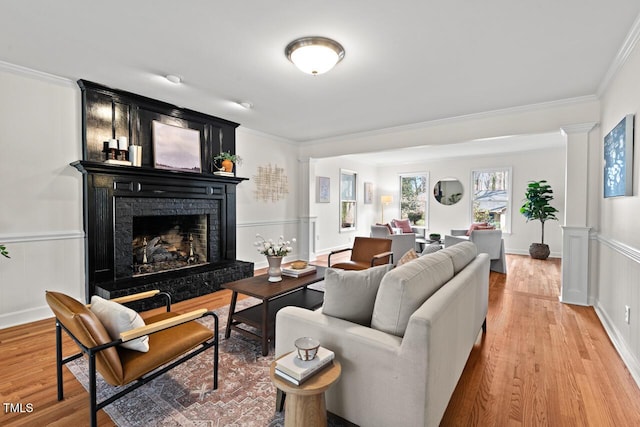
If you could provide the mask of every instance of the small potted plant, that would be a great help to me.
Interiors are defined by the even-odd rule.
[[[234,164],[240,165],[242,161],[240,156],[235,154],[231,154],[230,151],[226,151],[214,156],[214,161],[220,162],[220,170],[226,172],[232,172]]]
[[[0,255],[1,255],[7,258],[10,258],[9,253],[5,246],[6,245],[0,244]]]
[[[554,199],[551,187],[545,179],[540,181],[530,181],[525,194],[526,200],[520,209],[520,213],[527,217],[527,222],[531,220],[539,220],[541,223],[541,243],[532,243],[529,248],[530,256],[536,259],[547,259],[550,253],[548,245],[544,244],[544,225],[546,220],[558,220],[554,213],[559,211],[548,203]]]

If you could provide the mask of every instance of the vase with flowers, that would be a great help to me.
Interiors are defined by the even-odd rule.
[[[266,239],[259,234],[255,234],[257,239],[254,243],[258,251],[266,256],[269,265],[268,272],[268,278],[269,282],[278,282],[282,280],[282,273],[281,266],[282,258],[293,250],[291,244],[296,242],[295,237],[290,240],[284,240],[283,236],[279,237],[278,241],[274,241],[273,239]]]

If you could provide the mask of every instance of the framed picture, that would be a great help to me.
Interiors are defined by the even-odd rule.
[[[364,204],[372,204],[373,202],[373,183],[369,182],[365,182],[364,185]]]
[[[633,140],[634,114],[626,115],[604,138],[604,197],[632,196],[633,166]]]
[[[165,169],[201,173],[201,157],[200,134],[198,130],[190,129],[167,124],[154,120],[152,123],[152,137],[154,153],[154,166],[159,169]]]
[[[339,232],[350,231],[355,231],[357,228],[357,196],[356,192],[357,176],[357,172],[348,170],[342,169],[340,171],[340,225]]]
[[[330,203],[330,178],[326,177],[318,176],[316,186],[316,203]]]

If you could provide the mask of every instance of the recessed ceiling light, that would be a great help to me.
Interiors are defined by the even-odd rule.
[[[251,102],[247,101],[240,101],[242,102],[237,102],[237,104],[246,109],[252,109],[254,105]]]
[[[170,74],[165,76],[165,78],[170,82],[175,84],[179,84],[182,81],[180,76]]]

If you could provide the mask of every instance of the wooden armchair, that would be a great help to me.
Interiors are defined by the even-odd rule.
[[[118,339],[112,339],[103,324],[88,306],[62,293],[46,291],[46,301],[56,316],[56,349],[58,400],[63,400],[63,388],[62,369],[63,365],[84,355],[88,356],[89,370],[90,417],[90,426],[96,426],[97,411],[123,396],[209,348],[214,347],[213,390],[217,389],[218,375],[218,318],[215,313],[202,309],[183,314],[171,313],[171,298],[169,294],[155,290],[110,300],[120,303],[130,302],[159,295],[166,298],[166,312],[145,319],[146,325],[121,333]],[[96,372],[100,373],[106,382],[114,386],[129,386],[101,402],[97,402],[96,381]],[[63,359],[62,354],[62,328],[80,346],[81,352]],[[146,335],[149,337],[149,351],[143,352],[127,349],[118,345]],[[213,331],[195,320],[206,316],[213,316],[215,326]]]
[[[353,247],[334,251],[329,254],[328,261],[328,266],[334,268],[340,268],[346,270],[363,270],[378,265],[393,263],[393,253],[391,250],[392,241],[390,239],[380,238],[355,237]],[[351,250],[351,257],[349,261],[339,262],[331,265],[331,255]]]

